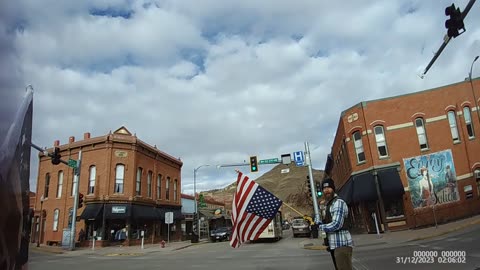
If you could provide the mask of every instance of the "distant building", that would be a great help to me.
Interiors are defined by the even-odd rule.
[[[143,230],[146,241],[150,243],[167,239],[167,226],[165,222],[165,212],[174,212],[174,223],[170,225],[170,239],[181,239],[181,201],[180,194],[182,161],[149,145],[130,133],[124,126],[114,132],[100,137],[91,138],[89,133],[85,133],[82,141],[75,141],[75,137],[70,137],[68,144],[60,145],[59,141],[55,141],[54,146],[59,148],[63,160],[77,160],[82,150],[79,192],[84,195],[84,206],[78,209],[75,240],[79,240],[78,234],[83,228],[85,241],[81,244],[88,245],[95,232],[97,234],[97,245],[107,245],[121,242],[126,245],[138,244],[141,240],[141,234]],[[61,244],[63,232],[71,227],[71,219],[73,207],[73,184],[74,174],[73,169],[64,164],[52,165],[50,157],[40,154],[35,210],[35,225],[41,227],[42,234],[40,240],[44,244]],[[40,207],[44,212],[44,217],[40,218]],[[43,195],[43,206],[40,199]]]
[[[382,99],[362,102],[342,112],[337,129],[331,153],[327,157],[325,172],[333,178],[336,184],[338,194],[345,199],[350,206],[351,213],[350,217],[357,228],[362,231],[376,232],[374,220],[376,216],[380,230],[396,230],[426,226],[458,219],[480,213],[480,116],[478,104],[480,96],[480,78],[471,81],[466,81],[433,89]]]
[[[231,227],[231,215],[230,210],[225,210],[225,203],[219,202],[211,198],[202,198],[203,194],[197,195],[198,211],[198,216],[200,219],[200,238],[207,238],[210,230],[220,227]],[[182,194],[182,212],[185,218],[185,225],[182,224],[182,228],[185,228],[184,233],[189,240],[193,231],[193,225],[195,209],[195,199],[193,195]]]

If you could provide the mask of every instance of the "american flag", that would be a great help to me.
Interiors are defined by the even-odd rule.
[[[234,195],[232,210],[232,218],[233,226],[230,244],[233,248],[237,248],[243,243],[249,240],[256,240],[263,231],[268,225],[270,221],[274,218],[282,204],[282,201],[240,172],[238,172],[237,185],[237,189]]]

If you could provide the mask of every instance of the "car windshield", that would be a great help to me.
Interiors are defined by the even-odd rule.
[[[228,228],[224,227],[222,227],[217,229],[216,228],[215,232],[227,232],[228,230]]]
[[[305,224],[304,220],[294,220],[293,223],[293,225],[297,225],[296,226],[300,225],[304,225]]]

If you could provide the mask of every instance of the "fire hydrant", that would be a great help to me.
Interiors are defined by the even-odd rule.
[[[160,243],[161,248],[165,248],[165,242],[163,239]]]

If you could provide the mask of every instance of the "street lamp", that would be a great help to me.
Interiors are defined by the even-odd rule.
[[[37,247],[41,246],[40,245],[40,240],[42,228],[43,209],[44,195],[42,195],[40,199],[41,208],[40,209],[40,216],[39,225],[39,229],[37,237]]]
[[[469,77],[470,82],[473,95],[474,99],[474,103],[477,113],[478,118],[480,123],[480,114],[478,106],[478,103],[475,94],[472,79],[472,71],[474,63],[479,59],[479,56],[477,55],[472,62],[470,70]]]
[[[194,205],[195,203],[194,210],[194,221],[196,218],[197,222],[196,226],[197,228],[198,237],[200,237],[200,230],[199,223],[200,225],[197,206],[196,191],[196,173],[200,168],[209,166],[211,165],[205,164],[203,165],[201,165],[194,169]]]

